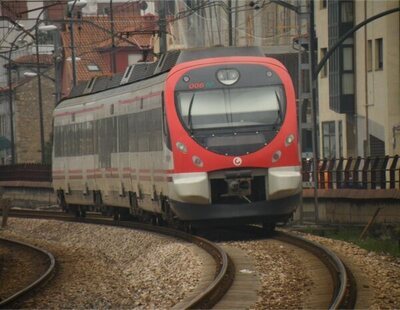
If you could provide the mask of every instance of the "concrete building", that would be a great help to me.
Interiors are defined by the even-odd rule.
[[[377,156],[400,154],[400,108],[399,99],[400,93],[399,68],[400,52],[400,27],[399,12],[382,17],[355,32],[331,57],[329,62],[321,72],[318,78],[320,135],[320,153],[321,157]],[[318,42],[318,57],[320,61],[329,48],[348,30],[368,18],[382,12],[400,6],[399,1],[385,0],[358,1],[348,0],[315,0],[315,23]]]

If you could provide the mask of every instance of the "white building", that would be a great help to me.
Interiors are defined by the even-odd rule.
[[[399,79],[400,71],[399,63],[400,57],[400,28],[399,11],[380,18],[370,23],[356,32],[348,39],[344,43],[330,59],[328,64],[321,72],[318,78],[320,136],[320,145],[321,157],[378,156],[400,154],[400,83]],[[393,8],[399,8],[399,0],[372,0],[366,1],[340,0],[315,0],[315,23],[318,42],[318,60],[320,61],[329,48],[348,30],[368,18]]]

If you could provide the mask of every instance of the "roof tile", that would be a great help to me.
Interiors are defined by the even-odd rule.
[[[81,59],[76,62],[77,68],[77,75],[78,81],[88,80],[95,76],[104,75],[109,75],[111,71],[110,65],[105,61],[103,56],[104,50],[108,49],[112,46],[112,42],[110,34],[111,29],[111,25],[109,16],[82,16],[82,22],[75,22],[73,26],[74,28],[74,37],[75,55]],[[120,48],[133,47],[133,48],[147,50],[152,48],[152,40],[153,34],[157,29],[157,18],[153,15],[148,15],[144,16],[114,16],[114,34],[120,35],[114,39],[115,46]],[[69,26],[61,35],[64,47],[65,58],[71,57],[71,40]],[[95,64],[99,67],[99,71],[89,71],[87,65]]]

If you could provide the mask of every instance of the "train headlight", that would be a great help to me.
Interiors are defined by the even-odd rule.
[[[281,158],[282,152],[279,150],[275,152],[272,157],[272,162],[276,162]]]
[[[238,81],[240,76],[239,71],[235,69],[222,69],[217,71],[217,78],[219,82],[227,86],[232,85]]]
[[[292,134],[291,134],[287,136],[285,141],[285,145],[286,147],[292,144],[295,139],[294,135]]]
[[[179,142],[176,142],[176,147],[177,147],[180,152],[181,150],[181,152],[186,154],[187,153],[187,149],[186,145],[181,142],[177,141]]]
[[[193,163],[197,166],[199,167],[203,167],[204,164],[200,157],[194,155],[192,158]]]

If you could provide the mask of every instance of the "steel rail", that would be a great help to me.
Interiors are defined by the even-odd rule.
[[[287,232],[278,231],[274,237],[275,239],[298,246],[316,255],[323,262],[330,272],[331,274],[334,286],[334,292],[328,309],[343,309],[354,308],[356,299],[356,293],[357,293],[355,280],[350,271],[345,266],[340,258],[333,252],[327,248],[317,243]]]
[[[39,253],[45,257],[50,263],[48,269],[36,280],[26,287],[7,298],[0,301],[0,308],[9,308],[11,304],[45,283],[47,281],[51,278],[55,270],[56,262],[54,257],[52,253],[48,252],[48,251],[32,245],[18,241],[5,238],[1,237],[0,241],[3,242],[24,247]]]
[[[199,294],[186,302],[179,303],[179,309],[209,309],[219,302],[228,290],[233,282],[234,278],[235,270],[234,264],[225,251],[224,251],[217,245],[203,238],[196,236],[174,229],[141,223],[124,221],[114,221],[107,219],[79,218],[68,216],[64,213],[51,211],[38,211],[14,210],[10,210],[9,216],[18,217],[25,217],[41,219],[51,219],[63,221],[112,226],[117,227],[122,227],[147,231],[177,238],[195,244],[212,256],[216,263],[216,274],[214,280]]]
[[[280,231],[275,231],[275,232],[267,234],[268,238],[276,239],[282,242],[288,243],[305,250],[315,255],[328,269],[331,275],[333,283],[333,294],[330,301],[329,309],[354,309],[357,296],[357,286],[356,281],[351,271],[347,268],[339,257],[332,251],[317,242],[314,242],[292,233]],[[266,232],[260,226],[252,225],[247,226],[236,229],[237,230],[251,235],[263,238],[266,236]]]

